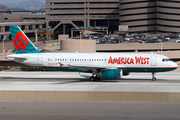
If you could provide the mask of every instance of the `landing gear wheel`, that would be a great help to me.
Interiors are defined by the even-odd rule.
[[[156,81],[155,73],[153,71],[152,74],[152,81]]]
[[[94,77],[90,77],[89,80],[91,81],[95,81],[97,79]]]
[[[152,81],[156,81],[156,78],[154,77],[153,76]]]

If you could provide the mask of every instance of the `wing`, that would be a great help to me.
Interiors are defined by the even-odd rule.
[[[89,65],[81,65],[69,64],[68,67],[69,65],[72,69],[75,68],[82,69],[95,71],[97,69],[117,69],[117,67],[115,66],[101,65],[87,64]]]

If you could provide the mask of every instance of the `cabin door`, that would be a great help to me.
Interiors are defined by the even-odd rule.
[[[156,56],[151,56],[151,66],[156,66]]]
[[[37,62],[38,65],[42,65],[42,61],[43,55],[38,55]]]

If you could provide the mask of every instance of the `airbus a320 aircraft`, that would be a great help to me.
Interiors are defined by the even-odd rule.
[[[31,66],[34,66],[49,70],[66,71],[74,71],[81,72],[92,73],[92,77],[90,77],[91,82],[92,81],[98,79],[121,79],[121,77],[129,75],[130,72],[148,72],[152,73],[152,80],[154,81],[156,80],[155,75],[156,72],[162,72],[171,71],[177,69],[178,65],[165,56],[157,54],[125,53],[44,53],[38,50],[18,26],[13,25],[8,27],[10,27],[10,28],[12,39],[14,46],[16,54],[9,55],[8,54],[7,59],[20,63]]]

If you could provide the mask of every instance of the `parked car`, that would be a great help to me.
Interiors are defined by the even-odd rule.
[[[129,43],[138,43],[134,40],[130,40],[132,41],[129,41]]]
[[[147,38],[142,38],[143,41],[147,41]]]
[[[133,37],[136,39],[139,39],[139,35],[137,35]]]
[[[115,42],[113,43],[118,43],[117,39],[111,39],[111,41],[114,41],[111,43]]]
[[[168,37],[173,38],[177,38],[179,37],[175,35],[171,35]]]
[[[97,43],[95,44],[109,44],[109,42],[105,41],[101,41]]]
[[[158,42],[165,42],[166,41],[164,37],[158,37]]]
[[[175,35],[179,38],[180,37],[180,33],[178,33]]]
[[[158,39],[148,39],[147,43],[158,43]]]
[[[167,41],[171,40],[170,39],[170,37],[168,36],[164,36],[164,39]]]
[[[130,38],[126,37],[123,39],[126,41],[130,41]]]
[[[176,40],[176,43],[180,43],[180,40]]]
[[[140,39],[139,39],[135,42],[139,43],[143,43],[144,42]]]

